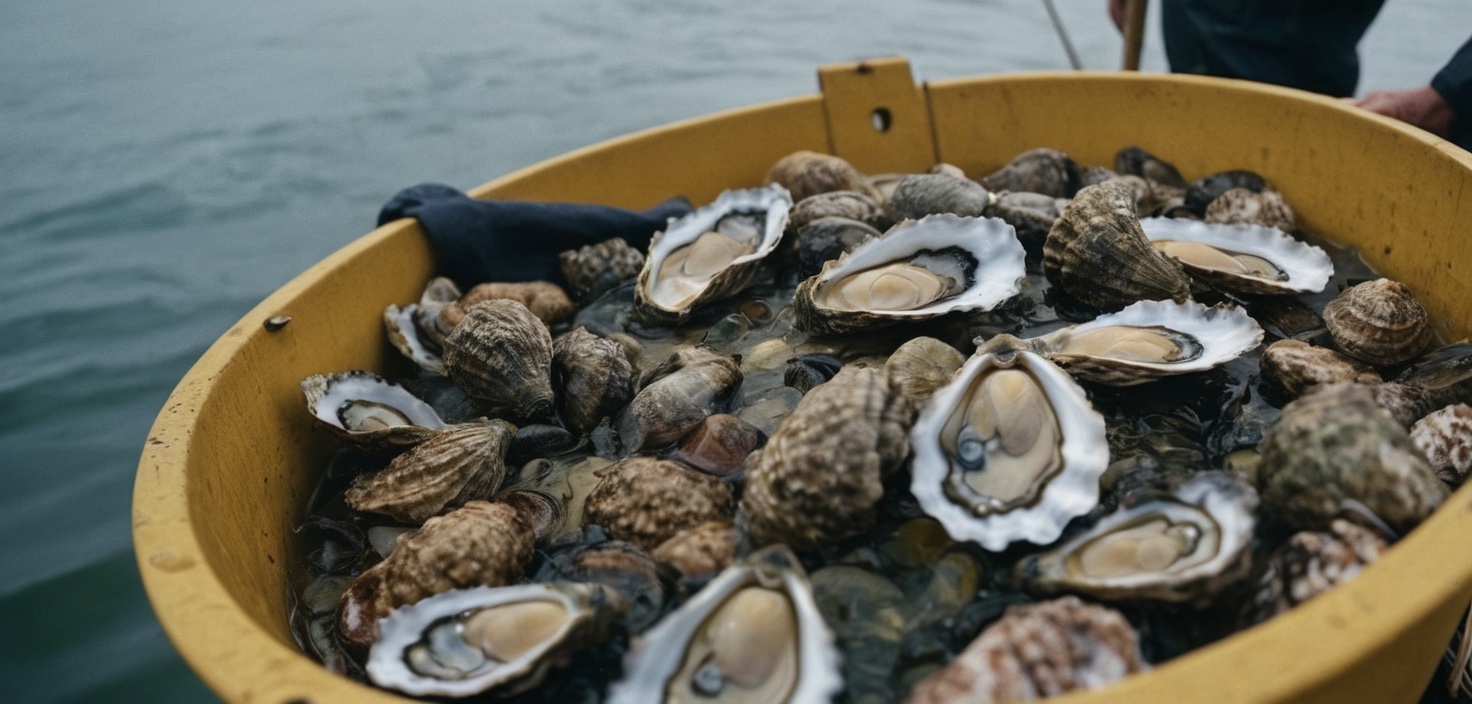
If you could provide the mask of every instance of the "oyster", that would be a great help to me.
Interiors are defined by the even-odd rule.
[[[561,419],[570,431],[578,435],[587,435],[606,417],[614,416],[626,406],[634,396],[635,374],[633,367],[622,346],[616,341],[590,333],[582,326],[558,337],[553,341],[552,375],[560,392],[557,398]]]
[[[609,704],[645,704],[649,702],[741,701],[764,702],[827,702],[841,689],[840,658],[830,633],[815,605],[810,584],[797,559],[782,545],[757,552],[723,571],[692,598],[635,641],[625,660],[624,678],[609,688]]]
[[[1257,225],[1220,224],[1177,218],[1147,218],[1140,221],[1143,231],[1154,247],[1177,260],[1191,274],[1221,288],[1245,294],[1266,295],[1321,291],[1333,274],[1333,266],[1328,255],[1321,249],[1295,239],[1279,229]]]
[[[867,241],[879,238],[882,234],[879,230],[867,223],[845,217],[825,217],[812,221],[797,231],[799,275],[808,277],[818,274],[827,262],[838,258]]]
[[[1296,339],[1282,339],[1271,344],[1264,351],[1260,359],[1260,368],[1264,379],[1278,385],[1291,397],[1297,397],[1316,384],[1340,382],[1353,382],[1363,384],[1379,384],[1383,379],[1374,369],[1363,363],[1340,354],[1326,347],[1317,347]]]
[[[766,438],[759,428],[735,416],[727,414],[715,414],[706,418],[683,438],[670,457],[703,472],[718,477],[729,476],[741,470],[747,458]]]
[[[454,304],[461,296],[459,289],[449,278],[437,277],[429,282],[417,303],[400,308],[392,304],[386,307],[384,315],[385,326],[391,343],[403,354],[422,368],[432,373],[442,375],[446,373],[440,353],[444,338],[452,327],[441,315],[446,306]]]
[[[885,362],[884,371],[898,390],[910,399],[914,407],[919,408],[939,388],[945,385],[966,360],[966,356],[947,343],[932,337],[916,337],[902,344]]]
[[[1345,354],[1378,366],[1390,366],[1409,361],[1425,349],[1433,336],[1427,313],[1407,286],[1399,282],[1381,278],[1351,287],[1325,305],[1323,312],[1324,322],[1335,342]]]
[[[1141,180],[1115,179],[1081,189],[1050,229],[1043,247],[1043,268],[1048,280],[1081,302],[1099,309],[1118,309],[1143,299],[1184,301],[1190,294],[1190,281],[1179,263],[1154,248],[1142,229],[1136,212]]]
[[[1212,174],[1192,182],[1185,189],[1184,208],[1198,217],[1203,217],[1210,203],[1229,190],[1238,189],[1245,189],[1251,192],[1259,193],[1268,188],[1268,184],[1262,176],[1248,170],[1230,170]]]
[[[1209,223],[1218,223],[1256,225],[1277,229],[1289,233],[1296,231],[1296,216],[1279,191],[1269,188],[1256,192],[1243,188],[1234,188],[1226,191],[1210,202],[1205,210],[1203,220]]]
[[[539,685],[551,669],[564,665],[576,652],[605,640],[626,603],[614,592],[598,584],[552,583],[450,590],[396,610],[380,621],[381,638],[371,648],[365,670],[374,683],[412,695],[468,696],[495,689],[504,694],[515,694]]]
[[[708,416],[723,410],[742,382],[743,374],[736,359],[703,345],[678,349],[665,362],[644,377],[642,387],[629,404],[616,418],[614,424],[625,449],[630,452],[649,447],[660,447],[675,442],[697,426]]]
[[[1263,331],[1243,309],[1230,305],[1205,306],[1196,302],[1140,301],[1112,314],[1101,316],[1092,321],[1067,327],[1028,341],[1032,349],[1079,378],[1119,386],[1140,384],[1169,375],[1209,370],[1226,363],[1255,348],[1262,341]]]
[[[836,261],[825,263],[821,272],[800,284],[792,299],[798,327],[810,333],[832,335],[908,321],[923,320],[955,311],[988,311],[1019,292],[1024,274],[1024,252],[1011,226],[994,218],[969,218],[943,214],[900,223],[878,238],[864,242]]]
[[[1014,227],[1019,240],[1030,255],[1039,258],[1049,231],[1069,202],[1065,199],[1035,193],[1019,192],[1002,192],[994,196],[983,214],[990,217],[1000,218]]]
[[[914,424],[910,441],[914,452],[912,491],[922,510],[939,520],[953,538],[975,541],[988,550],[1000,551],[1021,539],[1042,545],[1056,540],[1069,520],[1092,510],[1099,500],[1099,480],[1110,461],[1103,417],[1090,406],[1082,389],[1062,370],[1009,335],[998,336],[977,351],[946,385],[934,393]]]
[[[1115,157],[1114,170],[1120,174],[1138,176],[1157,184],[1184,190],[1189,185],[1174,165],[1157,157],[1139,146],[1132,145],[1117,152]]]
[[[1294,535],[1268,558],[1266,567],[1258,577],[1252,595],[1244,605],[1239,620],[1244,627],[1265,621],[1338,585],[1351,580],[1389,548],[1386,540],[1372,531],[1343,519],[1333,519],[1324,531],[1303,531]]]
[[[551,385],[552,342],[548,327],[522,304],[508,299],[498,299],[475,304],[467,309],[465,317],[445,339],[444,360],[450,378],[487,414],[525,420],[545,419],[553,415],[553,393]]]
[[[558,285],[545,281],[524,281],[520,282],[492,282],[479,284],[469,290],[455,302],[444,306],[439,315],[439,326],[448,333],[463,320],[466,310],[480,302],[503,299],[516,301],[524,306],[535,316],[549,326],[568,320],[575,311],[575,306],[564,290]]]
[[[1226,587],[1248,576],[1258,495],[1250,488],[1224,472],[1203,472],[1182,484],[1169,496],[1143,501],[1105,517],[1089,530],[1051,550],[1025,558],[1015,570],[1030,589],[1043,593],[1078,592],[1102,599],[1191,602],[1201,606]]]
[[[643,267],[645,258],[642,252],[628,244],[624,239],[616,237],[598,243],[562,252],[558,256],[561,271],[576,295],[585,299],[595,298],[624,282],[636,278]]]
[[[677,324],[684,321],[696,307],[739,291],[752,280],[762,259],[777,248],[786,225],[793,198],[779,184],[763,188],[725,191],[712,203],[682,218],[671,220],[664,231],[655,235],[635,288],[637,311],[648,320],[666,324]]]
[[[458,507],[471,500],[488,498],[499,488],[507,473],[505,458],[515,427],[504,420],[481,420],[452,427],[392,460],[386,468],[370,475],[360,475],[345,493],[346,503],[355,510],[382,513],[406,523],[420,523],[447,508]]]
[[[713,576],[727,567],[734,561],[737,538],[735,527],[727,521],[711,521],[683,530],[665,541],[649,553],[654,559],[673,566],[687,579],[702,579]]]
[[[917,220],[929,215],[947,213],[967,217],[981,217],[993,199],[987,189],[974,181],[943,174],[915,174],[906,177],[898,183],[888,202],[888,210],[894,220]]]
[[[765,182],[785,187],[794,202],[799,202],[817,194],[838,191],[856,191],[869,196],[877,202],[884,200],[862,172],[840,157],[809,151],[798,151],[779,159],[768,172]]]
[[[648,457],[630,457],[598,471],[600,480],[588,495],[584,507],[584,522],[603,526],[614,538],[627,541],[648,551],[683,530],[709,521],[729,518],[732,500],[731,487],[716,478],[688,468],[676,462]]]
[[[837,217],[862,222],[873,227],[888,227],[891,223],[883,208],[871,195],[856,191],[831,191],[810,196],[796,202],[789,214],[788,229],[795,232],[820,219],[831,217]]]
[[[1415,423],[1411,430],[1411,438],[1417,449],[1425,456],[1436,475],[1452,489],[1460,487],[1472,471],[1472,407],[1464,403],[1445,407],[1429,414]]]
[[[1071,198],[1079,190],[1081,181],[1080,169],[1077,163],[1065,153],[1053,149],[1039,148],[1021,153],[1005,166],[979,180],[981,185],[992,191],[1016,191],[1038,193],[1054,197]]]
[[[312,375],[300,383],[308,408],[314,419],[344,441],[366,449],[379,449],[414,445],[436,435],[448,425],[430,405],[398,385],[368,371],[351,371],[328,375]]]
[[[654,622],[665,611],[666,603],[675,599],[674,589],[669,586],[660,566],[646,551],[628,542],[609,539],[601,529],[589,528],[560,539],[546,550],[546,556],[535,577],[538,582],[561,581],[596,583],[612,589],[624,598],[629,605],[623,616],[624,627],[631,633],[641,632]]]

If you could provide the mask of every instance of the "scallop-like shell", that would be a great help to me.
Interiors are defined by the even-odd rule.
[[[557,399],[561,418],[567,429],[578,435],[587,435],[606,417],[612,417],[624,408],[634,396],[636,379],[634,369],[622,346],[614,340],[597,336],[581,326],[553,340],[552,372],[559,392]]]
[[[1327,347],[1320,347],[1295,339],[1282,339],[1271,344],[1264,351],[1259,362],[1263,379],[1279,385],[1290,397],[1296,398],[1314,385],[1339,382],[1351,382],[1363,384],[1376,384],[1382,381],[1381,377],[1371,366],[1345,356]]]
[[[911,433],[913,479],[910,487],[922,510],[940,521],[954,539],[975,541],[988,550],[999,551],[1020,540],[1044,545],[1057,539],[1068,521],[1093,509],[1099,501],[1100,479],[1110,460],[1103,417],[1091,407],[1083,391],[1066,372],[1009,335],[1001,335],[976,352],[946,386],[936,391],[922,410]]]
[[[592,298],[614,288],[623,282],[637,277],[644,264],[644,254],[627,243],[624,239],[615,237],[598,243],[562,252],[558,256],[560,269],[575,294],[583,298]]]
[[[1225,364],[1258,346],[1265,333],[1242,308],[1231,305],[1205,306],[1196,302],[1140,301],[1112,314],[1101,316],[1092,321],[1071,326],[1028,341],[1031,347],[1078,378],[1119,386],[1139,384],[1170,375],[1203,371]]]
[[[614,424],[625,449],[631,452],[645,448],[662,447],[678,440],[697,426],[707,417],[724,410],[744,378],[738,362],[731,356],[722,354],[707,346],[678,348],[666,361],[645,376],[642,388],[615,420]]]
[[[993,198],[987,189],[974,181],[943,174],[914,174],[906,177],[898,183],[888,202],[888,211],[894,220],[918,220],[928,215],[948,213],[965,217],[978,217],[983,215]]]
[[[627,541],[647,550],[651,550],[680,531],[709,521],[729,518],[732,500],[731,487],[716,478],[688,468],[676,462],[648,457],[630,457],[598,471],[600,480],[587,497],[584,509],[586,523],[604,526],[614,538]]]
[[[445,340],[444,360],[451,379],[487,414],[525,420],[545,419],[552,416],[554,395],[551,384],[552,340],[547,326],[522,304],[507,298],[478,303],[467,309],[465,317]]]
[[[864,242],[836,261],[825,264],[821,272],[799,284],[793,299],[797,327],[814,334],[832,335],[885,326],[904,321],[918,321],[957,311],[988,311],[1020,292],[1025,254],[1011,226],[995,218],[968,218],[944,214],[898,224],[882,237]]]
[[[365,449],[381,449],[415,445],[436,435],[448,425],[430,405],[396,384],[368,371],[350,371],[333,374],[310,376],[300,383],[309,411],[317,422],[342,440]]]
[[[809,151],[798,151],[783,157],[772,166],[767,175],[766,182],[780,185],[790,192],[793,201],[798,202],[818,194],[836,191],[856,191],[868,195],[877,202],[882,202],[882,198],[862,172],[840,157]]]
[[[1427,313],[1407,286],[1397,281],[1382,278],[1352,286],[1324,306],[1323,316],[1326,327],[1340,349],[1348,355],[1378,366],[1391,366],[1408,361],[1424,350],[1431,340],[1432,332]]]
[[[1039,148],[1023,152],[998,170],[979,180],[982,186],[991,191],[1016,191],[1029,192],[1064,198],[1073,197],[1080,187],[1081,178],[1078,164],[1067,154],[1057,150],[1046,148]]]
[[[1324,531],[1304,531],[1295,534],[1269,557],[1265,569],[1257,579],[1252,595],[1246,602],[1240,617],[1242,628],[1263,622],[1356,577],[1368,565],[1390,548],[1386,540],[1372,531],[1342,519],[1333,519]]]
[[[1206,207],[1203,220],[1209,223],[1255,225],[1278,229],[1291,234],[1297,229],[1295,213],[1279,192],[1270,188],[1257,192],[1243,188],[1234,188],[1223,192]]]
[[[953,375],[966,361],[966,356],[949,344],[932,337],[916,337],[904,343],[886,360],[884,371],[898,390],[909,398],[914,408],[920,408],[936,390],[948,383]]]
[[[747,484],[740,502],[748,535],[756,546],[784,543],[801,552],[825,547],[869,529],[875,517],[875,506],[883,495],[882,478],[900,466],[908,451],[906,437],[913,412],[907,399],[893,388],[885,374],[872,368],[850,366],[842,369],[830,382],[814,387],[778,426],[747,472]]]
[[[1053,225],[1043,246],[1043,267],[1048,280],[1083,303],[1101,309],[1116,310],[1143,299],[1184,301],[1190,294],[1190,282],[1179,263],[1154,248],[1142,229],[1137,214],[1138,187],[1124,179],[1117,179],[1081,189]]]
[[[775,250],[780,241],[787,223],[792,197],[782,186],[773,184],[764,188],[725,191],[713,202],[681,218],[671,220],[664,231],[655,234],[635,288],[637,312],[647,320],[664,324],[677,324],[684,321],[698,305],[736,293],[751,282],[762,259]]]
[[[360,476],[345,493],[346,503],[355,510],[386,514],[404,523],[419,523],[447,509],[460,506],[471,500],[489,498],[501,485],[506,475],[505,455],[516,427],[502,420],[481,420],[451,427],[433,438],[394,458],[387,467],[373,474]]]
[[[1472,406],[1465,404],[1455,404],[1433,412],[1416,422],[1411,431],[1411,438],[1416,447],[1425,456],[1436,475],[1452,489],[1460,487],[1472,471]]]
[[[1267,295],[1322,291],[1334,272],[1332,261],[1322,249],[1295,239],[1280,229],[1258,225],[1210,223],[1180,218],[1146,218],[1140,221],[1145,235],[1157,249],[1175,258],[1191,274],[1222,288],[1247,294]]]

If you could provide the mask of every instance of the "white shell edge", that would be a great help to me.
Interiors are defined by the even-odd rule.
[[[1204,347],[1201,356],[1193,360],[1177,363],[1157,363],[1115,360],[1107,357],[1088,357],[1092,359],[1108,359],[1119,366],[1154,370],[1159,376],[1208,370],[1237,358],[1258,346],[1264,337],[1263,329],[1243,308],[1228,304],[1209,306],[1193,301],[1184,302],[1143,300],[1132,304],[1117,312],[1104,315],[1087,322],[1064,328],[1034,339],[1041,344],[1045,355],[1056,349],[1058,342],[1071,334],[1111,326],[1159,326],[1190,335]]]
[[[1183,218],[1152,217],[1140,219],[1142,229],[1151,241],[1167,239],[1205,244],[1263,257],[1280,267],[1290,278],[1285,282],[1276,282],[1254,277],[1242,277],[1261,285],[1279,289],[1285,292],[1321,292],[1335,271],[1331,259],[1322,249],[1299,240],[1276,228],[1255,225],[1210,223]]]
[[[368,397],[366,393],[345,393],[343,388],[352,386],[354,382],[366,385],[377,394],[380,399],[402,412],[415,425],[433,429],[446,429],[448,425],[431,406],[402,387],[371,372],[363,371],[349,371],[326,375],[315,375],[303,380],[300,385],[311,413],[321,422],[351,432],[344,428],[337,416],[336,410],[344,402]]]

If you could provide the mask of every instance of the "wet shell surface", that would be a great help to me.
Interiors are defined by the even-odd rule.
[[[799,266],[799,274],[808,278],[819,273],[828,261],[837,259],[867,241],[880,237],[883,233],[868,223],[846,217],[825,217],[813,221],[800,228],[797,233]]]
[[[831,633],[817,609],[810,584],[798,560],[783,546],[772,546],[723,571],[694,596],[636,640],[624,661],[624,678],[609,689],[609,704],[712,701],[731,702],[828,702],[843,687],[839,655]]]
[[[1295,239],[1280,229],[1248,224],[1219,224],[1179,218],[1147,218],[1140,221],[1145,235],[1157,249],[1174,258],[1191,274],[1224,289],[1247,294],[1266,295],[1321,291],[1333,274],[1333,266],[1328,254],[1321,249]]]
[[[610,590],[594,584],[572,583],[548,583],[495,587],[479,587],[442,592],[396,610],[380,621],[381,638],[371,648],[365,670],[375,684],[418,696],[432,695],[464,697],[495,689],[509,695],[541,684],[550,670],[566,663],[576,652],[606,639],[625,602]]]
[[[681,531],[662,543],[649,553],[654,559],[673,566],[688,579],[701,579],[712,576],[730,566],[735,558],[735,551],[738,535],[734,525],[726,521],[710,521]]]
[[[1261,623],[1341,584],[1351,580],[1389,548],[1387,541],[1377,533],[1343,519],[1333,519],[1324,531],[1303,531],[1294,535],[1268,558],[1267,566],[1257,578],[1252,595],[1244,606],[1240,619],[1243,626]]]
[[[980,184],[990,191],[1012,191],[1038,193],[1050,196],[1067,198],[1073,197],[1081,186],[1080,167],[1071,157],[1060,151],[1044,147],[1023,152],[998,170],[980,179]]]
[[[552,340],[547,326],[522,304],[507,298],[478,303],[467,309],[465,317],[445,340],[444,359],[450,378],[488,415],[524,420],[544,419],[552,416],[554,395],[551,384]]]
[[[777,248],[787,224],[792,198],[779,184],[763,188],[725,191],[713,202],[681,218],[670,221],[664,231],[655,234],[635,288],[636,305],[641,316],[652,322],[670,324],[683,322],[699,305],[734,294],[749,284],[761,260]]]
[[[836,261],[825,264],[821,272],[800,284],[793,298],[797,327],[814,334],[833,335],[909,321],[923,320],[956,311],[987,311],[1019,293],[1024,273],[1024,252],[1011,226],[994,218],[969,218],[945,214],[899,223],[882,237],[864,242]]]
[[[906,177],[898,183],[888,202],[889,215],[895,220],[917,220],[929,215],[947,213],[969,217],[981,217],[991,202],[991,195],[986,188],[971,180],[942,174],[915,174]]]
[[[1407,286],[1399,282],[1383,278],[1350,287],[1324,306],[1324,322],[1335,342],[1345,354],[1378,366],[1389,366],[1408,361],[1424,350],[1431,340],[1432,332],[1426,312]]]
[[[909,398],[914,408],[920,408],[936,390],[948,383],[953,375],[966,361],[966,356],[950,345],[938,339],[930,337],[916,337],[902,344],[885,362],[884,371],[898,390]]]
[[[676,462],[649,457],[631,457],[599,471],[600,480],[587,497],[584,510],[584,522],[603,526],[614,538],[627,541],[647,550],[651,550],[681,531],[709,521],[729,518],[732,500],[731,487],[716,478],[688,468]]]
[[[612,238],[598,243],[560,253],[558,257],[560,269],[575,294],[581,298],[594,298],[628,280],[636,278],[644,265],[644,254],[630,245],[621,238]]]
[[[869,196],[879,203],[882,199],[864,174],[845,160],[836,156],[809,151],[799,151],[788,155],[777,161],[768,172],[766,182],[786,187],[795,203],[819,194],[836,191],[856,191]]]
[[[1371,366],[1345,356],[1327,347],[1320,347],[1295,339],[1282,339],[1271,344],[1264,351],[1260,360],[1260,368],[1264,378],[1278,385],[1291,397],[1298,397],[1317,384],[1341,382],[1351,382],[1363,384],[1376,384],[1382,381],[1381,377]]]
[[[940,521],[954,539],[975,541],[988,550],[999,551],[1020,540],[1044,545],[1057,539],[1068,521],[1093,509],[1099,500],[1099,479],[1110,462],[1103,417],[1091,407],[1082,389],[1060,368],[1039,355],[1025,350],[1017,339],[1001,335],[976,352],[946,386],[936,391],[922,410],[911,433],[913,479],[911,489],[922,510]]]
[[[796,202],[789,214],[788,229],[794,231],[799,231],[804,227],[820,219],[830,217],[839,217],[862,222],[874,227],[888,227],[889,219],[882,206],[871,196],[865,193],[856,191],[834,191],[813,195]]]
[[[613,416],[626,407],[635,394],[636,379],[633,367],[622,346],[616,341],[593,334],[582,326],[553,340],[552,375],[558,392],[557,401],[561,419],[568,430],[578,435],[587,435],[606,417]]]
[[[448,425],[431,406],[398,385],[368,371],[350,371],[333,374],[311,376],[300,382],[309,412],[318,423],[346,442],[367,449],[411,446],[435,436]]]
[[[723,411],[744,378],[740,366],[734,358],[720,353],[709,347],[699,346],[678,349],[661,365],[645,376],[642,387],[614,423],[625,450],[632,452],[644,448],[662,447],[678,440],[697,426],[709,416]]]
[[[1153,247],[1141,227],[1137,214],[1138,187],[1122,179],[1116,179],[1080,190],[1056,221],[1047,236],[1043,250],[1043,267],[1048,280],[1084,304],[1100,309],[1116,310],[1144,299],[1185,301],[1190,295],[1190,281],[1179,263]]]
[[[1472,407],[1464,403],[1445,407],[1429,414],[1415,423],[1411,430],[1411,437],[1416,447],[1428,461],[1435,474],[1452,489],[1460,487],[1472,471]]]
[[[345,501],[355,510],[386,514],[404,523],[419,523],[445,510],[463,505],[470,500],[487,499],[499,488],[507,473],[505,456],[516,427],[503,420],[484,420],[453,426],[392,460],[386,468],[370,475],[360,476],[346,492]]]

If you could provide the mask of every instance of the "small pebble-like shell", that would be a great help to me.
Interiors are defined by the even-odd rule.
[[[982,216],[990,202],[990,193],[979,184],[971,180],[942,174],[916,174],[908,176],[899,182],[888,203],[889,213],[894,220],[917,219],[933,214],[948,213],[970,217]]]
[[[731,487],[716,478],[690,469],[676,462],[648,457],[631,457],[599,471],[600,480],[588,496],[585,505],[585,523],[603,526],[614,538],[627,541],[647,550],[654,548],[680,531],[708,521],[730,518]]]
[[[394,458],[385,469],[370,475],[360,476],[345,493],[346,503],[355,510],[386,514],[404,523],[420,523],[447,508],[458,507],[472,500],[489,498],[500,486],[506,475],[505,455],[516,427],[502,420],[481,420],[451,427],[433,438]]]
[[[1232,188],[1217,197],[1206,207],[1203,219],[1207,222],[1214,223],[1257,225],[1276,228],[1287,233],[1297,230],[1294,212],[1278,191],[1268,188],[1258,192],[1243,188]]]
[[[632,452],[647,447],[661,447],[677,441],[710,415],[722,411],[743,380],[743,373],[735,359],[704,346],[680,348],[666,361],[647,375],[643,381],[643,387],[614,422],[625,449]]]
[[[876,201],[882,200],[864,174],[840,157],[808,151],[798,151],[784,157],[775,163],[766,176],[766,183],[777,183],[787,188],[795,203],[817,194],[835,191],[856,191],[868,195]]]
[[[1054,149],[1040,148],[1023,152],[998,170],[979,180],[982,186],[991,191],[1022,191],[1043,194],[1056,197],[1073,197],[1080,187],[1080,170],[1078,164],[1065,153]]]
[[[554,398],[551,383],[552,341],[547,326],[522,304],[508,299],[499,299],[475,304],[468,309],[465,318],[445,340],[444,360],[450,377],[486,414],[524,420],[544,419],[552,416]]]
[[[871,195],[856,191],[833,191],[814,195],[797,202],[789,213],[788,228],[790,232],[796,232],[813,222],[823,218],[838,217],[863,222],[875,228],[889,227],[889,219],[883,208]]]
[[[1374,532],[1342,519],[1335,519],[1329,524],[1327,532],[1307,531],[1297,533],[1269,557],[1266,568],[1258,578],[1252,596],[1245,604],[1239,620],[1242,628],[1263,622],[1357,576],[1363,568],[1375,560],[1390,547],[1385,540]]]
[[[477,303],[501,299],[512,300],[522,304],[534,315],[546,324],[551,325],[570,319],[577,308],[561,287],[547,281],[530,281],[526,282],[493,282],[480,284],[467,291],[454,305],[447,305],[440,314],[444,323],[453,328],[463,319],[466,310]]]
[[[672,565],[688,579],[700,579],[714,575],[727,567],[734,561],[737,536],[734,526],[728,521],[710,521],[684,530],[668,539],[651,551],[651,556],[656,560]]]
[[[557,398],[562,421],[569,430],[578,435],[587,435],[606,417],[611,417],[628,405],[635,392],[635,372],[622,346],[616,341],[595,335],[581,326],[558,337],[553,343],[552,373],[560,393]]]
[[[1301,395],[1314,385],[1338,382],[1353,382],[1363,384],[1376,384],[1382,381],[1381,377],[1372,367],[1325,347],[1319,347],[1296,339],[1282,339],[1271,344],[1264,350],[1259,363],[1263,378],[1277,384],[1290,396],[1295,398]]]
[[[987,628],[945,667],[918,683],[905,701],[909,704],[941,704],[964,701],[970,704],[986,704],[1034,700],[1079,690],[1097,689],[1135,673],[1151,669],[1140,652],[1135,631],[1121,614],[1104,606],[1088,604],[1071,595],[1050,601],[1014,606],[1002,618]]]
[[[1424,350],[1431,340],[1432,332],[1427,313],[1405,284],[1382,278],[1350,287],[1324,306],[1323,318],[1331,336],[1345,354],[1379,366],[1390,366],[1408,361]]]
[[[451,589],[479,586],[501,586],[518,581],[533,555],[534,541],[532,530],[520,520],[514,508],[495,502],[471,501],[461,508],[427,520],[418,531],[402,538],[387,558],[362,573],[342,596],[338,625],[343,639],[350,644],[366,646],[377,639],[377,621],[396,608]]]
[[[884,370],[898,391],[908,397],[915,408],[920,408],[937,389],[948,383],[954,374],[966,361],[966,356],[947,343],[932,337],[918,337],[908,341],[895,350],[885,363]]]
[[[1411,430],[1411,437],[1417,448],[1427,459],[1436,475],[1452,489],[1460,487],[1472,471],[1472,406],[1465,404],[1456,404],[1431,413],[1415,423]]]
[[[1137,189],[1125,180],[1114,180],[1081,189],[1054,224],[1043,247],[1043,267],[1049,280],[1083,303],[1102,309],[1116,310],[1143,299],[1183,301],[1190,296],[1190,282],[1180,264],[1154,248],[1144,233],[1136,213]]]
[[[719,477],[725,477],[741,470],[748,455],[757,448],[765,438],[758,428],[735,416],[727,414],[716,414],[708,417],[685,436],[670,457],[708,474]]]
[[[605,241],[560,253],[558,257],[561,271],[576,295],[585,299],[595,298],[622,283],[637,277],[644,266],[644,254],[621,238],[612,238]]]
[[[880,370],[849,366],[841,371],[829,382],[812,389],[775,430],[747,473],[747,484],[741,502],[748,535],[757,546],[785,543],[799,552],[827,546],[867,530],[875,518],[875,505],[883,494],[882,477],[898,468],[908,452],[908,430],[914,414],[908,400],[896,390]]]

